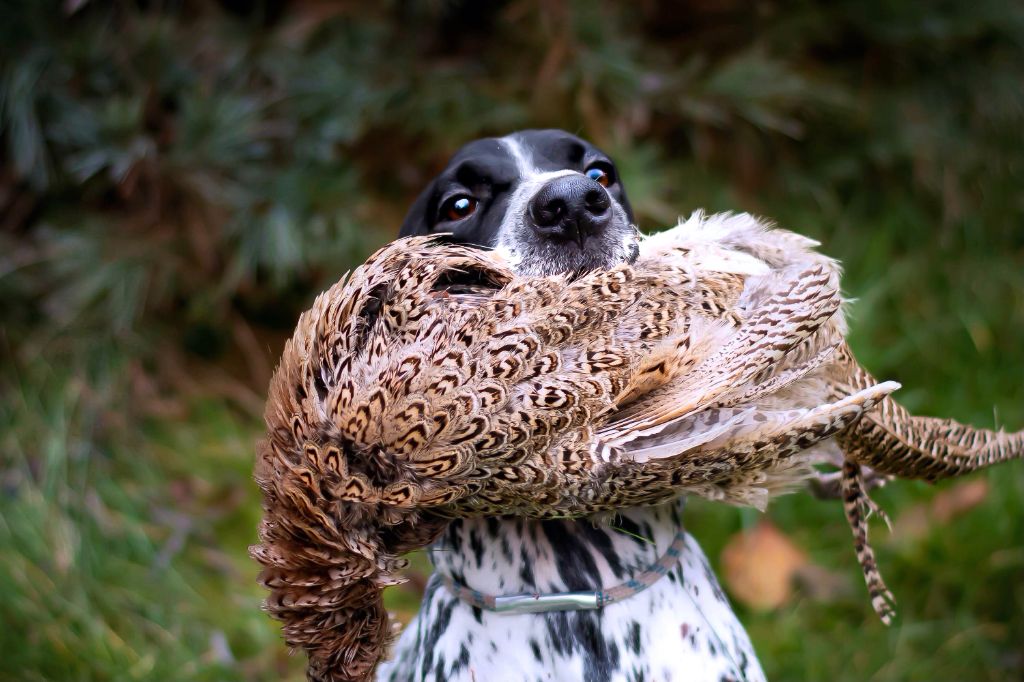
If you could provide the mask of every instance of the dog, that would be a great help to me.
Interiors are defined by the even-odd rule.
[[[602,518],[538,521],[518,518],[454,520],[429,552],[435,571],[428,581],[419,613],[402,634],[390,659],[381,666],[377,678],[391,682],[518,681],[638,682],[764,680],[764,675],[748,636],[730,606],[698,544],[684,532],[681,519],[684,499],[663,506],[629,509]],[[624,185],[610,156],[582,139],[561,130],[526,130],[503,137],[477,140],[461,148],[414,202],[401,228],[400,236],[446,234],[446,238],[501,250],[518,271],[533,275],[583,272],[634,260],[639,237]],[[572,610],[578,595],[625,584],[667,557],[667,567],[651,586],[604,607]],[[508,612],[482,609],[468,594],[512,597],[517,606]]]

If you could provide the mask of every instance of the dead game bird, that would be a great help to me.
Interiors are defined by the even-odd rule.
[[[838,263],[814,251],[815,242],[744,215],[696,215],[669,231],[640,239],[636,261],[592,272],[520,277],[503,254],[418,236],[390,244],[326,292],[302,315],[272,381],[266,409],[267,437],[259,444],[256,478],[264,494],[264,517],[253,555],[264,567],[260,579],[271,592],[266,608],[283,623],[287,643],[308,653],[310,680],[367,680],[395,634],[381,601],[382,588],[401,581],[402,553],[429,545],[452,517],[518,515],[537,518],[574,517],[661,502],[684,493],[763,509],[771,496],[791,489],[815,474],[814,464],[842,460],[841,491],[874,607],[888,623],[892,600],[876,569],[867,537],[866,516],[875,508],[864,490],[862,465],[880,475],[936,481],[1024,455],[1024,433],[1006,434],[909,414],[888,397],[899,385],[877,381],[858,365],[846,344]]]

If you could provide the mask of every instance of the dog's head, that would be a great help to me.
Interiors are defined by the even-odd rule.
[[[613,161],[602,151],[579,138],[561,130],[526,130],[503,137],[477,140],[461,148],[438,177],[427,186],[411,208],[401,228],[400,236],[451,233],[459,241],[501,249],[519,272],[534,275],[585,271],[635,259],[637,252],[637,236],[632,211]]]

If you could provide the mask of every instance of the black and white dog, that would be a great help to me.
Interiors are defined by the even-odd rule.
[[[681,532],[682,501],[660,507],[628,509],[612,517],[574,521],[537,521],[493,518],[455,521],[430,552],[436,571],[429,580],[420,612],[400,638],[393,659],[382,666],[379,679],[397,682],[540,680],[636,682],[762,680],[764,676],[747,635],[729,605],[698,545],[688,535],[678,563],[650,588],[599,609],[530,613],[485,611],[455,596],[445,578],[484,594],[499,595],[592,591],[624,583],[659,560]],[[583,271],[635,259],[637,238],[632,211],[612,159],[591,144],[560,130],[529,130],[498,138],[482,139],[464,146],[414,203],[401,229],[401,236],[449,232],[460,240],[503,250],[521,272],[537,274]]]

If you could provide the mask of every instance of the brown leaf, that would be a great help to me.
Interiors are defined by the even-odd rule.
[[[809,563],[805,553],[771,523],[766,520],[760,522],[754,529],[735,534],[723,549],[722,558],[725,582],[736,599],[749,606],[760,609],[774,609],[787,602],[792,596],[793,580],[798,570]]]
[[[940,523],[946,523],[955,517],[963,514],[980,505],[986,499],[989,489],[987,479],[979,478],[974,480],[964,482],[943,491],[936,495],[931,505],[934,519]]]
[[[896,520],[891,538],[893,542],[923,537],[936,524],[942,525],[980,505],[987,496],[990,487],[985,479],[980,478],[963,482],[944,490],[936,495],[930,502],[913,505],[902,512]]]

